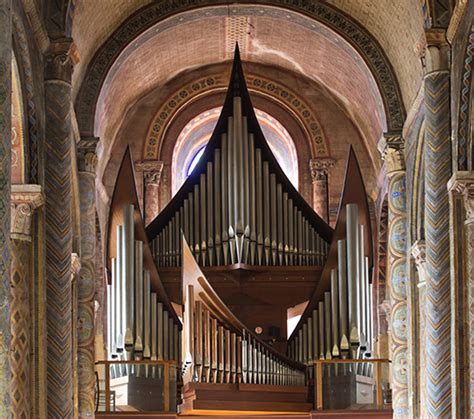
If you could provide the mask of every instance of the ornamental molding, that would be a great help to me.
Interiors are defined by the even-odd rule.
[[[267,8],[265,2],[258,2],[254,5],[241,5],[229,11],[226,7],[225,12],[238,16],[238,11],[243,8],[248,13],[259,13],[271,10],[274,13],[279,13],[284,17],[288,14],[287,10],[301,13],[317,21],[333,30],[346,39],[361,55],[369,67],[379,86],[384,104],[388,129],[393,130],[401,129],[404,121],[405,111],[401,94],[395,73],[390,62],[379,43],[364,27],[341,11],[325,3],[297,0],[275,0],[272,4],[273,8]],[[91,135],[94,130],[94,121],[96,108],[101,89],[109,72],[120,53],[147,29],[160,22],[169,22],[174,19],[177,25],[184,18],[177,16],[180,12],[191,11],[199,14],[203,17],[219,12],[219,7],[213,0],[178,0],[171,2],[155,2],[139,10],[122,23],[104,43],[100,46],[88,67],[80,89],[76,105],[79,125],[81,133]]]
[[[448,183],[448,190],[452,193],[460,194],[463,198],[464,206],[466,213],[465,225],[474,224],[474,172],[470,171],[464,171],[455,173]]]
[[[44,205],[44,194],[40,185],[28,184],[20,184],[18,185],[12,185],[11,190],[11,239],[30,242],[32,241],[31,230],[32,217],[36,209]]]
[[[456,34],[457,33],[463,16],[467,8],[468,0],[458,0],[452,15],[450,23],[448,27],[446,36],[449,42],[452,43]]]
[[[159,157],[161,143],[167,128],[179,110],[185,105],[198,96],[220,90],[225,91],[228,81],[221,73],[197,79],[192,81],[169,96],[158,110],[149,127],[143,151],[144,159],[155,159]],[[290,109],[308,134],[310,141],[310,146],[314,151],[315,155],[322,156],[328,156],[328,146],[320,124],[309,104],[293,91],[280,83],[249,73],[246,77],[249,92],[259,94],[271,99]]]
[[[319,181],[323,180],[327,180],[328,173],[330,168],[334,167],[336,163],[336,160],[329,158],[319,158],[315,159],[310,159],[309,164],[310,172],[313,183]]]

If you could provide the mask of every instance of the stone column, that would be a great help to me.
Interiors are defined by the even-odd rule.
[[[79,370],[78,365],[79,361],[78,350],[78,297],[78,291],[79,273],[81,269],[81,257],[76,253],[71,253],[71,268],[70,272],[71,290],[71,301],[72,301],[70,309],[72,322],[71,326],[72,330],[72,352],[73,356],[71,357],[72,373],[72,378],[73,398],[72,402],[73,406],[73,417],[78,419],[79,413]]]
[[[311,159],[309,164],[313,187],[313,207],[316,212],[324,221],[329,222],[329,206],[328,183],[328,173],[330,168],[334,167],[335,163],[335,160],[328,158],[314,158],[316,159]]]
[[[1,256],[0,265],[0,417],[9,417],[11,406],[9,353],[10,343],[10,241],[10,193],[11,181],[10,177],[11,159],[11,93],[12,27],[11,0],[0,0],[0,124],[0,252]]]
[[[31,254],[31,224],[35,209],[44,204],[44,199],[40,185],[12,185],[11,200],[11,243],[12,247],[11,260],[11,343],[10,362],[12,378],[11,379],[12,418],[31,418],[32,396],[30,386],[31,373],[30,366],[30,352],[32,343],[30,335],[30,314],[31,310],[30,301],[30,289],[32,285],[30,260]]]
[[[450,196],[450,224],[451,259],[452,263],[451,272],[451,301],[452,305],[451,330],[451,339],[452,407],[451,417],[455,418],[462,417],[474,417],[474,388],[472,384],[474,380],[474,172],[458,171],[453,176],[448,185]]]
[[[390,328],[392,371],[392,395],[394,414],[394,418],[408,418],[408,410],[407,341],[407,219],[406,190],[406,175],[404,157],[402,149],[402,142],[400,137],[387,139],[387,144],[384,152],[387,174],[389,178],[388,197],[388,225],[388,280],[389,284],[391,309],[390,318]]]
[[[144,204],[145,222],[147,226],[158,214],[160,210],[159,197],[159,189],[163,165],[163,161],[143,161],[136,164],[137,171],[143,172],[144,196]]]
[[[78,357],[79,373],[78,377],[79,393],[79,417],[89,418],[93,417],[95,408],[94,403],[94,386],[95,382],[94,367],[95,358],[94,351],[94,309],[96,270],[96,213],[95,190],[95,174],[97,159],[95,152],[96,142],[84,144],[81,140],[79,144],[79,170],[78,174],[80,199],[81,252],[81,267],[78,286]]]
[[[70,40],[52,42],[45,56],[45,109],[46,113],[45,140],[45,166],[46,226],[45,231],[46,241],[47,333],[47,395],[48,417],[71,418],[73,414],[73,374],[71,361],[72,357],[72,329],[71,306],[72,300],[70,270],[71,266],[72,240],[71,136],[71,84],[72,66],[70,52],[72,44]]]
[[[425,220],[426,266],[427,275],[426,286],[426,409],[427,417],[445,417],[450,415],[452,406],[451,393],[451,344],[450,257],[449,228],[449,201],[447,185],[451,175],[450,101],[450,80],[448,68],[448,55],[449,49],[443,32],[437,31],[427,31],[427,73],[424,80],[425,120],[424,162],[425,166]]]

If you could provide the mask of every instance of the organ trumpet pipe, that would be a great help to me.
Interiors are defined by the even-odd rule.
[[[308,346],[308,326],[306,322],[303,326],[303,331],[302,336],[303,338],[301,342],[302,350],[302,358],[300,362],[305,363],[307,362],[307,357],[308,353],[307,348],[308,350],[307,344]]]
[[[242,165],[243,175],[242,179],[243,187],[242,189],[243,195],[242,194],[243,226],[244,228],[249,225],[249,221],[250,217],[249,212],[250,212],[249,197],[249,177],[250,173],[249,158],[249,153],[248,122],[246,117],[242,117],[242,128],[243,126],[242,135]]]
[[[144,276],[144,300],[143,304],[144,318],[144,336],[143,359],[151,359],[151,339],[150,335],[151,329],[151,294],[150,273],[147,271],[145,271]]]
[[[157,294],[152,292],[151,295],[151,359],[156,361],[157,357],[157,333],[158,329],[157,324]]]
[[[247,359],[248,379],[248,383],[254,383],[254,373],[253,352],[253,345],[250,337],[248,337],[247,345]]]
[[[225,356],[225,362],[224,366],[225,376],[225,381],[226,383],[230,383],[231,377],[231,343],[230,331],[229,329],[225,329],[225,343],[224,341],[225,348],[224,352]]]
[[[195,372],[193,380],[200,382],[202,377],[203,345],[203,328],[202,305],[202,301],[196,301],[195,306],[195,348],[194,356]]]
[[[358,225],[358,234],[357,238],[358,243],[357,247],[358,253],[358,281],[357,294],[358,316],[358,325],[360,340],[361,355],[365,352],[366,346],[366,310],[367,308],[365,298],[366,300],[366,293],[365,286],[366,282],[365,273],[364,239],[364,225]]]
[[[235,150],[236,171],[234,171],[234,190],[235,202],[234,200],[235,208],[235,229],[236,235],[239,239],[243,233],[243,221],[242,217],[244,212],[243,207],[242,191],[243,181],[243,172],[242,125],[241,98],[235,96],[234,101],[234,128],[233,139]]]
[[[246,334],[244,329],[243,333],[243,337],[241,343],[241,354],[242,352],[241,360],[242,382],[244,383],[248,383],[248,343],[246,339]]]
[[[112,295],[111,297],[112,289],[112,285],[107,284],[106,286],[107,290],[107,352],[108,356],[107,359],[112,359],[112,321],[113,317],[112,302]],[[112,268],[113,266],[113,260],[112,262]]]
[[[163,350],[164,344],[164,339],[163,316],[163,305],[160,301],[157,305],[157,360],[164,360],[164,354]],[[183,348],[191,354],[190,349],[187,347]],[[190,326],[193,326],[188,322],[187,324]],[[192,341],[188,343],[192,344]],[[187,343],[188,341],[190,339],[187,339]]]
[[[124,347],[124,329],[125,314],[124,310],[125,308],[123,304],[125,303],[123,294],[125,291],[123,285],[123,271],[122,267],[123,261],[123,256],[122,252],[123,246],[123,226],[119,225],[118,224],[116,232],[116,273],[117,301],[117,336],[116,347],[119,354],[123,353]]]
[[[194,225],[193,221],[194,217],[194,196],[193,192],[189,192],[188,194],[189,210],[188,214],[189,238],[189,247],[194,254],[195,249],[194,242]]]
[[[255,158],[254,137],[252,133],[249,136],[249,201],[248,206],[250,210],[250,220],[249,224],[251,229],[250,232],[250,264],[256,264],[256,242],[257,238],[256,227],[257,218],[256,201],[255,188],[256,190],[256,173]]]
[[[283,201],[282,205],[283,215],[283,243],[284,259],[285,265],[289,265],[289,245],[288,238],[289,234],[288,227],[289,229],[288,222],[288,196],[287,192],[283,192]]]
[[[325,321],[324,325],[325,331],[325,346],[326,354],[325,359],[332,359],[331,348],[331,292],[324,292],[324,317]]]
[[[367,298],[368,302],[368,309],[369,307],[368,314],[368,348],[372,353],[373,343],[373,287],[372,283],[369,283],[367,288],[368,290],[368,294]],[[369,281],[369,260],[367,256],[365,259],[365,263],[366,275],[367,281]]]
[[[194,235],[195,247],[194,245],[195,253],[196,262],[201,263],[201,259],[200,244],[201,240],[200,231],[200,202],[199,183],[194,186],[194,196],[193,200],[194,208]]]
[[[347,294],[347,276],[346,253],[346,240],[338,240],[338,273],[339,307],[340,342],[340,350],[342,359],[348,358],[347,357],[349,349],[348,332],[348,318],[347,307],[348,303]]]
[[[207,262],[207,241],[206,243],[207,232],[206,199],[207,201],[206,192],[206,175],[201,173],[200,178],[200,184],[199,188],[200,192],[200,235],[201,243],[200,247],[201,251],[201,262],[202,266],[205,266]]]
[[[237,152],[236,153],[235,144],[233,130],[233,118],[229,116],[228,121],[228,137],[227,150],[228,172],[227,178],[228,182],[227,188],[228,194],[228,218],[229,226],[235,227],[235,208],[236,206],[234,193],[235,187],[233,183],[237,181],[235,175],[236,171],[235,160]]]
[[[237,382],[237,363],[236,344],[237,342],[236,335],[233,331],[231,334],[230,332],[230,382],[235,383]]]
[[[143,352],[143,242],[139,241],[135,241],[135,280],[136,278],[135,287],[135,298],[134,305],[135,309],[136,329],[134,351],[135,359],[141,359]]]
[[[237,336],[236,341],[236,359],[237,357],[236,364],[236,382],[241,384],[242,380],[242,338],[241,336]]]
[[[358,254],[357,249],[357,234],[358,208],[356,204],[346,204],[346,221],[347,267],[348,300],[349,312],[349,339],[351,350],[351,358],[356,359],[357,357],[357,350],[360,342],[359,331],[357,321],[357,284],[358,280],[357,263],[357,258]]]
[[[224,330],[223,326],[219,326],[218,329],[218,354],[219,352],[218,361],[218,379],[219,383],[224,383],[224,377],[225,357],[224,353],[225,347],[225,343]]]
[[[295,251],[294,264],[299,265],[297,264],[301,264],[300,257],[300,252],[301,250],[299,238],[300,238],[299,231],[299,225],[298,210],[296,204],[293,209],[294,227],[294,247]]]
[[[209,383],[210,381],[210,352],[211,346],[210,348],[211,343],[210,324],[210,314],[208,310],[204,308],[203,317],[203,342],[204,340],[203,349],[203,381]]]
[[[229,200],[229,192],[228,188],[229,184],[228,177],[229,169],[227,145],[227,136],[223,133],[221,144],[222,149],[221,156],[221,165],[222,175],[221,180],[222,202],[222,228],[221,233],[222,243],[223,259],[224,265],[228,265],[228,244],[229,212],[228,208]]]
[[[185,238],[188,243],[190,242],[189,231],[189,201],[186,197],[183,202],[183,213],[184,211],[183,218],[183,233]]]
[[[325,315],[324,308],[324,302],[320,301],[318,304],[318,315],[319,343],[319,358],[321,359],[325,359],[324,342],[324,334],[325,330],[324,313]]]
[[[304,245],[304,262],[305,266],[310,264],[309,257],[310,253],[309,244],[309,231],[310,233],[309,223],[307,219],[304,219],[303,239]]]
[[[293,265],[294,247],[294,227],[293,206],[293,201],[292,199],[288,199],[288,242],[289,247],[288,262],[289,265]]]
[[[214,243],[216,262],[217,265],[221,265],[221,235],[222,231],[221,214],[221,157],[219,149],[215,149],[214,152],[215,172],[214,181],[214,211],[213,215],[214,219]]]
[[[170,359],[169,352],[169,315],[168,311],[164,310],[163,311],[163,354],[164,360],[168,360]]]
[[[332,358],[339,358],[340,354],[339,347],[339,341],[340,337],[339,332],[339,311],[338,298],[339,294],[338,287],[338,273],[336,269],[331,269],[331,310],[332,342]]]
[[[170,315],[169,317],[168,315],[168,331],[169,349],[168,356],[170,360],[176,360],[175,355],[175,350],[174,345],[175,341],[174,330],[174,324],[173,320]]]
[[[207,226],[207,238],[208,258],[208,262],[209,266],[214,265],[214,221],[215,223],[214,208],[213,177],[213,163],[208,161],[207,166],[207,174],[206,178],[207,182],[206,188],[207,206],[207,211],[206,211],[208,219]]]
[[[271,227],[270,229],[271,251],[271,265],[277,265],[277,252],[278,248],[277,239],[278,239],[277,234],[278,225],[277,220],[277,204],[276,181],[276,177],[273,172],[270,176],[270,208],[271,218],[270,222]]]
[[[262,162],[261,149],[257,148],[256,151],[256,194],[256,204],[257,244],[257,255],[258,265],[264,265],[263,250],[264,239],[263,214],[263,195],[262,191],[263,187],[263,173]]]
[[[263,161],[263,213],[264,235],[264,245],[265,265],[271,265],[270,251],[271,251],[271,230],[270,199],[270,181],[269,164],[267,161]]]
[[[219,363],[218,354],[218,336],[217,321],[214,317],[211,320],[211,375],[213,383],[217,383],[218,361]]]
[[[178,227],[176,231],[176,240],[178,247],[178,251],[176,261],[177,259],[177,266],[181,266],[182,243],[181,236],[183,234],[184,224],[184,208],[185,207],[181,206],[179,212],[179,222]]]
[[[124,262],[122,266],[124,275],[123,275],[126,286],[126,326],[124,340],[125,349],[129,352],[133,350],[134,344],[134,285],[135,281],[134,266],[135,241],[134,238],[134,222],[133,218],[134,212],[134,205],[128,205],[124,207],[123,219],[124,223],[123,233],[124,253],[123,251]]]
[[[297,343],[298,353],[298,362],[302,363],[303,361],[303,329],[300,328],[298,331],[298,339]]]
[[[110,318],[111,330],[111,359],[117,359],[116,338],[117,334],[116,321],[116,309],[117,305],[116,290],[116,259],[112,258],[112,273],[111,296],[111,309],[112,317]]]
[[[314,360],[318,359],[319,343],[319,321],[318,310],[313,310],[312,314],[313,340],[312,344],[313,350],[312,360]]]
[[[306,359],[305,361],[307,365],[310,365],[313,358],[313,328],[312,317],[310,316],[307,321],[307,328],[308,332],[307,343],[307,354]]]

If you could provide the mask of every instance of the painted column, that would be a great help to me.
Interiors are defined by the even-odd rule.
[[[95,359],[94,350],[94,332],[96,265],[96,214],[95,191],[95,174],[97,159],[95,152],[97,141],[84,143],[81,139],[79,146],[79,167],[78,178],[79,182],[80,204],[81,248],[81,267],[77,289],[78,295],[78,375],[79,397],[79,417],[89,418],[93,417],[95,408],[94,403],[94,387],[95,383],[94,366]]]
[[[391,309],[390,316],[390,349],[392,364],[392,395],[394,414],[395,418],[408,418],[407,334],[407,218],[406,195],[406,177],[404,157],[402,149],[402,137],[387,138],[387,143],[384,153],[384,158],[389,179],[388,194],[388,277]]]
[[[335,160],[328,158],[318,158],[314,159],[311,159],[309,163],[313,188],[313,207],[315,211],[324,221],[329,222],[329,205],[328,182],[328,173],[330,168],[334,167],[335,163]]]
[[[452,311],[451,326],[451,349],[452,395],[453,403],[451,417],[456,418],[465,416],[474,417],[474,356],[474,171],[457,171],[449,182],[448,188],[450,193],[450,214],[451,224],[450,228],[451,256],[452,266],[451,273],[452,277],[451,284]]]
[[[159,197],[159,190],[162,172],[163,170],[163,161],[142,161],[136,165],[138,171],[143,172],[144,196],[144,202],[145,222],[147,225],[158,215],[160,210]]]
[[[12,185],[11,200],[11,243],[12,247],[11,260],[11,345],[10,358],[11,374],[12,418],[31,418],[32,398],[30,386],[31,373],[30,356],[29,358],[32,343],[30,335],[31,326],[30,317],[31,308],[30,301],[30,288],[32,287],[30,259],[31,255],[31,225],[35,209],[45,204],[40,185],[25,185]]]
[[[450,84],[448,66],[448,47],[442,31],[426,32],[428,46],[427,53],[428,70],[424,80],[424,92],[426,109],[424,154],[425,162],[425,220],[426,266],[427,275],[426,290],[426,417],[445,417],[451,414],[451,338],[450,329],[451,325],[449,217],[449,201],[447,185],[451,175],[450,101]]]
[[[1,256],[0,271],[0,402],[0,417],[8,417],[11,409],[10,378],[11,374],[9,358],[10,338],[10,229],[10,197],[11,181],[10,177],[11,157],[11,96],[12,28],[11,0],[0,0],[0,124],[0,252]]]
[[[45,146],[45,203],[46,225],[45,231],[46,239],[47,335],[47,399],[48,417],[69,418],[73,417],[73,403],[72,334],[72,315],[71,311],[72,297],[71,281],[72,227],[71,150],[71,86],[72,64],[70,54],[71,40],[52,42],[45,56],[45,99],[46,121]]]

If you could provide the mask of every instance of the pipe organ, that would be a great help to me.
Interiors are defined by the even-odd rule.
[[[181,189],[159,216],[147,228],[157,267],[175,267],[180,265],[182,251],[180,236],[182,231],[200,267],[239,264],[275,266],[307,265],[324,266],[332,231],[295,190],[278,165],[260,129],[250,102],[239,63],[235,62],[231,83],[220,119],[201,159]]]
[[[311,302],[313,307],[302,320],[298,326],[289,343],[288,354],[294,360],[310,365],[317,359],[356,359],[371,358],[372,339],[373,339],[371,318],[372,308],[372,287],[370,283],[369,260],[364,242],[365,238],[364,224],[359,224],[358,204],[350,203],[345,206],[345,238],[339,238],[333,246],[338,259],[328,268],[329,282],[329,289],[321,294],[320,300]]]
[[[305,384],[305,368],[303,364],[292,361],[262,342],[235,317],[215,293],[194,259],[192,253],[185,240],[183,240],[183,282],[184,308],[185,312],[183,330],[183,383],[189,382],[223,384],[233,384],[237,383],[252,384],[263,384],[301,386]]]
[[[123,210],[123,222],[116,225],[116,235],[115,240],[116,246],[115,257],[111,257],[111,282],[107,287],[107,298],[108,320],[107,340],[108,356],[110,360],[178,360],[180,356],[180,326],[164,305],[152,288],[151,273],[144,263],[144,242],[135,236],[134,214],[135,210],[134,205],[124,205]],[[126,375],[129,370],[125,366],[115,365],[114,373],[116,377]]]

